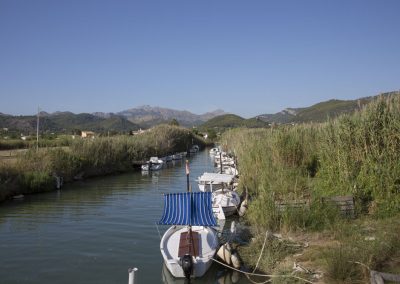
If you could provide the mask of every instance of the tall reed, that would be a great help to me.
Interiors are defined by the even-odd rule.
[[[21,153],[17,158],[14,168],[12,178],[17,181],[14,187],[18,187],[22,193],[31,193],[50,189],[54,187],[54,176],[62,176],[65,181],[70,181],[77,175],[86,177],[123,172],[131,170],[135,161],[138,162],[146,160],[151,156],[160,156],[188,150],[192,144],[197,144],[203,147],[208,143],[200,137],[193,134],[190,130],[176,126],[164,125],[160,125],[140,135],[132,136],[98,137],[94,139],[76,139],[72,141],[70,147],[42,148],[29,150],[25,153]],[[12,194],[15,190],[8,189],[0,186],[2,192],[0,195],[1,200]],[[2,170],[12,167],[4,165]],[[0,178],[0,185],[4,181]]]
[[[381,97],[353,115],[345,115],[323,124],[310,124],[290,126],[283,126],[266,129],[237,129],[226,132],[221,139],[222,145],[236,154],[239,160],[240,182],[241,189],[247,188],[254,198],[249,209],[248,219],[251,223],[274,229],[321,228],[334,223],[338,216],[338,211],[321,203],[321,197],[337,195],[353,195],[356,200],[357,209],[359,213],[367,211],[376,216],[390,216],[400,212],[400,96]],[[305,210],[283,213],[276,209],[278,203],[288,201],[307,200],[312,204]]]

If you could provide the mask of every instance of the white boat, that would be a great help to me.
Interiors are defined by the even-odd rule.
[[[237,176],[239,174],[238,171],[234,165],[235,164],[231,165],[223,164],[222,167],[222,173],[225,174]],[[217,172],[221,173],[221,169],[220,165],[217,165],[216,169]]]
[[[159,157],[151,157],[149,161],[144,164],[141,165],[142,170],[145,171],[153,171],[160,170],[163,166],[164,162],[160,159],[157,158]]]
[[[173,155],[172,156],[172,160],[182,160],[182,158],[183,158],[181,153],[177,153]]]
[[[219,150],[220,151],[218,147],[213,147],[215,148],[210,149],[209,153],[211,154],[209,155],[215,155],[219,154]]]
[[[160,243],[160,250],[167,268],[175,278],[184,278],[199,277],[203,276],[212,264],[212,260],[219,245],[216,231],[211,226],[218,226],[212,211],[211,192],[188,192],[184,193],[164,194],[164,212],[159,224],[168,225],[173,225],[164,234]]]
[[[210,191],[212,190],[210,189],[216,190],[224,188],[230,188],[232,185],[234,181],[235,177],[235,175],[228,174],[212,173],[208,173],[206,172],[197,179],[199,190],[203,192]]]
[[[197,153],[200,149],[198,145],[194,145],[190,148],[189,152],[192,153]]]
[[[215,173],[205,173],[197,179],[200,191],[208,192],[212,192],[212,205],[215,211],[217,211],[217,207],[221,206],[225,216],[229,216],[237,212],[238,207],[240,203],[240,196],[232,189],[234,189],[233,185],[235,180],[235,175]]]
[[[240,197],[238,193],[234,191],[226,189],[220,189],[212,192],[212,199],[213,207],[217,207],[221,206],[225,216],[230,216],[238,212],[239,207],[240,203]]]

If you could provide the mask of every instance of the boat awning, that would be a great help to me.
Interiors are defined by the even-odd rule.
[[[164,211],[161,219],[157,224],[168,225],[182,225],[205,226],[216,226],[217,223],[212,210],[212,192],[187,192],[185,193],[173,193],[164,195]]]
[[[235,176],[234,175],[215,173],[204,173],[203,175],[199,177],[197,181],[200,182],[209,184],[210,183],[231,183],[233,180]]]

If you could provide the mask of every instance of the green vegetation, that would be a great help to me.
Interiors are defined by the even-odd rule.
[[[24,141],[20,139],[9,139],[5,140],[4,139],[0,140],[0,150],[19,149],[25,149],[30,147],[31,143],[28,141]]]
[[[236,129],[225,133],[222,139],[223,146],[234,151],[238,158],[240,175],[240,186],[242,190],[247,189],[252,199],[246,218],[253,227],[255,235],[263,235],[267,229],[287,233],[302,231],[307,233],[327,231],[334,235],[336,244],[325,251],[328,260],[324,269],[330,273],[330,277],[343,281],[347,279],[363,281],[366,275],[358,273],[360,268],[347,271],[347,266],[341,262],[350,256],[353,261],[363,262],[373,268],[379,267],[384,261],[373,262],[381,257],[379,251],[384,249],[378,245],[375,249],[366,248],[367,243],[359,242],[360,236],[351,235],[352,240],[334,232],[343,231],[354,231],[354,221],[342,219],[339,209],[322,202],[322,198],[328,196],[351,195],[355,198],[356,216],[361,217],[368,213],[368,219],[375,220],[377,229],[388,217],[399,216],[400,210],[400,96],[387,96],[377,99],[360,111],[352,115],[344,115],[327,123],[277,127],[269,129]],[[385,239],[391,250],[384,250],[385,260],[394,255],[400,248],[398,233],[399,227],[385,226],[386,237],[394,233],[397,238]],[[290,201],[306,201],[310,205],[303,208],[289,208],[279,211],[277,204]],[[255,241],[248,249],[256,253],[260,251]],[[267,272],[275,268],[266,262],[261,268]],[[339,267],[337,263],[342,263],[343,267]]]
[[[35,148],[37,147],[37,142],[36,137],[30,137],[25,140],[17,139],[0,139],[0,150],[22,149]],[[40,135],[39,140],[39,147],[43,148],[44,147],[54,147],[69,146],[72,142],[72,136],[66,135],[54,135],[49,134],[45,135]]]
[[[214,128],[222,129],[231,128],[244,127],[253,128],[266,127],[269,125],[263,121],[259,120],[255,118],[249,119],[245,119],[239,116],[232,114],[225,114],[227,115],[223,115],[215,117],[209,120],[205,123],[200,126],[201,129]]]
[[[345,114],[351,114],[358,110],[362,109],[366,105],[380,97],[386,97],[400,94],[398,91],[396,92],[392,92],[384,93],[378,96],[361,98],[356,100],[331,100],[318,103],[308,107],[293,109],[288,109],[285,111],[274,114],[266,114],[258,116],[262,119],[269,122],[280,123],[298,123],[321,122],[325,122],[329,119],[333,119]]]
[[[68,112],[63,112],[50,115],[40,115],[40,133],[49,133],[53,132],[58,133],[74,133],[77,129],[82,130],[88,130],[98,132],[106,132],[111,131],[122,132],[126,132],[139,129],[139,126],[129,121],[123,117],[115,115],[110,115],[107,117],[101,117],[87,113],[75,114]],[[37,116],[18,116],[0,115],[0,128],[7,128],[10,133],[17,132],[19,135],[22,131],[25,135],[36,134]]]
[[[204,147],[206,143],[201,137],[193,135],[191,131],[176,126],[160,125],[139,135],[131,136],[98,137],[94,139],[75,139],[69,147],[42,148],[38,151],[31,149],[19,155],[15,163],[0,165],[0,201],[15,194],[25,194],[48,190],[54,188],[54,176],[62,176],[66,182],[73,180],[75,176],[89,177],[128,171],[132,170],[134,161],[143,161],[152,156],[161,156],[180,151],[186,151],[193,143]]]

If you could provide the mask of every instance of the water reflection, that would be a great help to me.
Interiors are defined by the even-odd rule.
[[[151,181],[153,184],[157,184],[159,183],[160,171],[152,171],[142,170],[141,172],[142,176],[144,176],[151,177]]]
[[[187,283],[194,284],[199,283],[205,284],[203,283],[227,284],[231,284],[248,283],[243,275],[238,272],[224,267],[216,263],[214,263],[203,277],[199,278],[191,279],[190,282],[185,279],[181,278],[174,278],[165,265],[163,265],[161,273],[163,283],[168,284],[189,284]]]

